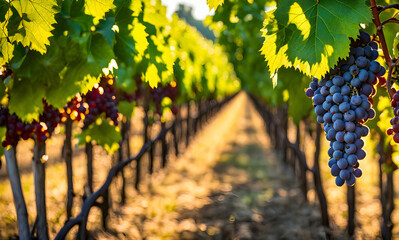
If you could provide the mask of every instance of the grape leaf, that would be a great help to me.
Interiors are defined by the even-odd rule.
[[[162,81],[161,80],[158,74],[158,70],[156,66],[154,64],[150,64],[145,74],[145,79],[143,79],[147,82],[149,82],[150,87],[153,88],[157,87],[158,83]]]
[[[9,94],[10,98],[8,106],[11,113],[16,113],[20,119],[25,122],[29,122],[39,119],[39,115],[43,110],[43,105],[42,100],[45,95],[45,89],[40,87],[33,88],[30,79],[19,79],[21,80],[14,79],[12,82],[12,86],[9,90]],[[40,85],[42,84],[36,81],[35,85]]]
[[[309,81],[309,77],[305,76],[306,75],[300,73],[293,68],[285,69],[287,68],[280,68],[278,72],[278,85],[283,85],[281,89],[287,89],[289,94],[289,98],[288,103],[289,106],[288,113],[292,118],[294,123],[298,126],[299,124],[305,117],[310,115],[313,109],[312,101],[305,95],[304,90],[308,85]],[[296,84],[292,84],[291,80],[295,78]]]
[[[20,42],[25,46],[35,50],[42,54],[46,52],[46,45],[50,45],[49,37],[53,36],[52,35],[51,30],[54,30],[53,24],[56,23],[55,14],[58,12],[57,7],[57,1],[55,0],[39,1],[41,0],[15,0],[10,3],[16,10],[21,18],[21,21],[17,31],[14,36],[10,36],[11,43],[15,41]]]
[[[158,27],[159,26],[164,26],[169,23],[168,19],[166,15],[166,7],[161,5],[161,1],[157,0],[159,1],[154,1],[155,2],[155,6],[152,5],[153,1],[149,1],[148,0],[149,4],[145,5],[144,14],[144,22],[146,22]]]
[[[224,0],[207,0],[207,3],[209,7],[210,12],[213,8],[214,9],[216,10],[218,6],[223,4],[224,2]]]
[[[135,48],[137,52],[141,55],[143,55],[145,50],[147,49],[149,43],[148,43],[147,39],[148,33],[146,33],[146,27],[142,24],[137,21],[136,21],[133,26],[133,29],[131,33],[132,36],[135,41]]]
[[[350,42],[349,37],[356,38],[359,33],[359,23],[368,24],[372,18],[371,12],[365,4],[364,0],[354,0],[349,3],[341,0],[326,0],[322,1],[306,0],[302,1],[288,0],[282,0],[278,2],[277,9],[268,12],[264,23],[263,34],[265,40],[261,50],[267,62],[271,73],[273,73],[282,66],[299,66],[300,71],[310,76],[315,76],[319,78],[337,63],[338,59],[348,57]]]
[[[133,114],[133,110],[136,104],[133,100],[132,104],[127,101],[120,101],[118,104],[118,109],[120,113],[124,116],[129,119],[131,118]]]
[[[107,17],[107,18],[100,20],[100,21],[96,28],[96,32],[101,33],[103,37],[107,40],[108,44],[112,46],[113,44],[115,32],[112,29],[115,23],[115,19],[112,17]]]
[[[143,6],[142,1],[137,0],[135,1],[133,0],[131,3],[130,8],[133,12],[133,16],[137,17],[142,11]]]
[[[80,49],[81,55],[76,59],[66,64],[66,68],[60,73],[61,77],[59,82],[53,82],[48,87],[46,98],[48,102],[56,107],[63,107],[67,100],[78,92],[84,94],[91,90],[95,83],[99,82],[99,77],[103,68],[108,67],[108,63],[114,58],[113,50],[101,33],[95,32],[88,37],[80,40],[80,44],[71,40],[66,46],[65,53],[68,53],[67,49],[72,48]]]
[[[115,23],[118,27],[118,29],[115,33],[115,41],[114,50],[117,60],[118,64],[124,63],[127,65],[132,65],[134,59],[133,57],[135,53],[135,42],[131,34],[132,23],[135,19],[132,17],[133,11],[127,6],[129,3],[125,1],[121,2],[116,2],[117,8],[115,11]]]
[[[128,68],[122,64],[119,68],[114,70],[115,78],[118,87],[119,87],[123,90],[128,93],[133,93],[137,88],[136,83],[133,79],[134,72],[133,68]]]
[[[6,22],[0,22],[0,65],[4,65],[4,64],[9,62],[12,58],[13,57],[14,45],[9,42],[7,38],[8,36],[8,31],[6,27]]]
[[[6,14],[9,12],[10,4],[5,0],[0,0],[0,22],[3,23],[7,21],[8,20],[10,16]]]
[[[113,0],[85,0],[85,13],[94,17],[94,21],[97,21],[103,18],[106,12],[115,7],[114,3],[113,5]]]
[[[102,34],[97,33],[93,33],[92,37],[89,51],[88,62],[96,64],[100,68],[102,68],[107,67],[109,62],[114,58],[114,54],[112,46],[109,45],[107,41]]]
[[[121,135],[118,127],[110,125],[108,121],[102,121],[99,119],[97,119],[101,121],[96,121],[96,123],[92,124],[80,134],[76,137],[79,139],[79,144],[83,144],[90,141],[94,140],[97,144],[103,147],[109,153],[107,154],[112,154],[119,149],[119,141],[121,141]]]

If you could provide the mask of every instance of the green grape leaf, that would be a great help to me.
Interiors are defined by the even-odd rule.
[[[1,66],[9,62],[12,58],[13,57],[14,45],[8,41],[8,36],[7,21],[4,20],[0,21],[0,66]],[[2,10],[5,8],[2,6],[6,6],[7,8],[8,13],[4,13],[4,17],[7,14],[12,14],[11,11],[8,11],[8,3],[6,2],[0,1],[0,9]],[[5,11],[0,11],[0,17],[3,15],[1,14]]]
[[[134,22],[134,18],[132,17],[133,11],[128,7],[130,6],[125,6],[127,2],[117,3],[115,4],[119,6],[116,10],[115,19],[115,23],[118,27],[118,29],[115,33],[115,40],[114,51],[119,65],[122,61],[127,65],[132,65],[134,59],[133,57],[135,53],[135,41],[131,35],[132,29],[131,31],[132,25],[130,25]],[[132,2],[138,2],[137,0]]]
[[[14,45],[14,47],[13,56],[9,64],[12,69],[16,69],[20,68],[24,61],[27,55],[26,52],[26,48],[21,45],[23,44],[21,44]]]
[[[282,66],[299,66],[300,71],[310,76],[315,76],[319,78],[335,65],[340,58],[346,58],[349,52],[350,37],[357,38],[360,23],[368,24],[372,20],[371,12],[366,5],[364,0],[354,0],[349,3],[341,0],[326,0],[322,1],[306,0],[301,1],[289,0],[282,0],[278,2],[277,9],[267,12],[267,16],[264,23],[263,34],[265,40],[261,50],[268,64],[270,72],[273,73]]]
[[[12,87],[9,88],[9,95],[10,97],[8,105],[11,114],[16,113],[21,120],[25,122],[29,122],[39,119],[39,115],[43,110],[43,104],[42,100],[45,95],[45,88],[40,87],[41,83],[39,82],[31,82],[30,79],[14,79],[12,82]],[[39,87],[32,87],[37,86]]]
[[[134,73],[133,68],[127,68],[126,66],[122,65],[119,68],[114,70],[115,77],[118,88],[119,87],[128,93],[133,93],[137,88],[135,81],[134,82],[133,77]]]
[[[214,9],[216,10],[218,6],[222,5],[224,2],[224,0],[207,0],[207,3],[209,7],[210,12],[213,8]]]
[[[122,62],[129,65],[133,64],[135,49],[135,44],[133,38],[127,34],[125,34],[125,32],[120,31],[114,35],[117,37],[115,39],[114,52],[117,59],[117,62],[120,63]]]
[[[106,12],[115,7],[114,3],[113,5],[113,0],[85,0],[85,13],[94,17],[94,21],[97,21],[103,18]]]
[[[109,62],[114,58],[114,54],[112,48],[102,34],[94,32],[88,38],[82,38],[79,42],[70,41],[66,48],[70,46],[76,51],[81,49],[81,56],[73,61],[68,63],[65,69],[60,73],[61,77],[60,81],[49,86],[47,92],[47,99],[49,103],[57,107],[63,107],[67,100],[72,97],[78,92],[84,94],[93,88],[94,84],[99,83],[99,77],[102,71],[102,68],[108,67]]]
[[[300,122],[306,117],[310,115],[313,109],[313,105],[311,100],[305,94],[304,89],[308,87],[310,78],[306,76],[293,68],[285,69],[287,68],[280,68],[278,72],[278,86],[282,84],[282,89],[288,90],[288,103],[289,107],[288,112],[289,116],[292,117],[294,123],[298,126]],[[296,84],[292,84],[292,79],[295,79]]]
[[[55,42],[51,42],[51,45],[47,48],[47,52],[43,55],[35,51],[28,51],[25,55],[21,63],[18,68],[13,68],[14,76],[20,78],[39,79],[40,82],[46,83],[46,85],[50,84],[59,79],[59,72],[64,68],[65,62],[62,53],[62,51]],[[42,70],[45,69],[45,71]]]
[[[107,154],[112,154],[119,149],[119,143],[121,140],[121,134],[119,128],[113,125],[110,125],[108,121],[98,119],[95,123],[90,125],[87,129],[83,130],[77,137],[79,140],[79,144],[83,144],[87,142],[94,141],[99,145],[103,147],[109,153]]]
[[[4,0],[0,0],[0,21],[1,23],[6,22],[7,18],[8,20],[10,16],[6,14],[9,12],[10,3],[8,1]]]
[[[9,4],[15,8],[19,15],[21,19],[18,29],[14,36],[10,36],[11,42],[21,42],[23,45],[39,52],[42,54],[46,52],[46,45],[50,44],[49,39],[52,35],[51,31],[55,28],[51,25],[56,24],[55,15],[58,12],[57,7],[57,1],[55,0],[39,1],[41,0],[14,0]]]
[[[113,26],[115,25],[115,19],[112,17],[108,17],[105,19],[100,20],[100,21],[96,28],[96,32],[101,33],[103,37],[107,40],[108,44],[112,47],[115,33],[113,30]]]
[[[118,109],[120,113],[124,116],[129,119],[133,116],[133,111],[136,104],[133,100],[132,104],[127,101],[120,101],[118,104]]]
[[[108,63],[114,58],[114,54],[112,46],[109,45],[107,41],[102,34],[98,33],[93,33],[91,41],[88,59],[88,62],[91,63],[96,64],[100,68],[108,67]]]
[[[53,105],[58,108],[63,107],[69,98],[75,96],[77,92],[86,93],[93,88],[94,84],[99,83],[99,76],[101,72],[100,68],[94,64],[90,64],[83,60],[77,60],[67,65],[65,69],[61,74],[61,78],[59,82],[52,84],[48,87],[47,92],[46,98],[48,103]]]

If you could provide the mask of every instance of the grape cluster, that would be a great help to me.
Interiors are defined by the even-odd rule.
[[[376,92],[374,85],[378,83],[377,76],[385,75],[385,68],[376,61],[378,54],[378,44],[370,39],[370,35],[360,30],[360,35],[359,39],[351,42],[351,47],[349,57],[345,60],[340,61],[335,68],[330,71],[320,82],[315,78],[310,84],[310,88],[306,90],[306,96],[312,97],[318,122],[323,124],[326,135],[326,139],[330,142],[330,148],[327,152],[331,158],[328,163],[331,170],[331,174],[336,177],[335,182],[337,186],[341,186],[346,182],[350,186],[354,185],[357,177],[362,175],[358,160],[364,159],[367,153],[363,150],[364,142],[361,138],[369,135],[369,128],[363,124],[369,119],[375,118],[375,112],[372,108],[373,102],[373,97]]]
[[[85,119],[85,114],[89,113],[88,112],[89,105],[87,103],[83,102],[83,100],[80,94],[78,93],[72,100],[68,102],[64,108],[60,109],[60,111],[62,114],[62,122],[64,122],[69,118],[76,121],[80,121],[81,119]]]
[[[118,104],[121,101],[126,101],[130,103],[134,101],[135,99],[135,95],[133,94],[128,93],[119,88],[118,87],[116,96],[117,102]]]
[[[399,143],[399,92],[395,92],[397,91],[394,89],[392,89],[394,93],[391,103],[391,105],[394,109],[393,108],[393,112],[395,116],[391,119],[390,124],[391,122],[392,127],[387,130],[387,134],[389,135],[393,135],[393,140],[397,143]]]
[[[2,144],[3,147],[12,146],[16,146],[18,142],[21,138],[25,140],[35,136],[38,142],[44,142],[50,136],[61,120],[62,114],[55,108],[43,101],[43,105],[44,109],[43,113],[39,117],[39,121],[34,121],[31,123],[25,123],[20,119],[19,119],[15,113],[11,115],[9,112],[8,108],[0,107],[0,126],[5,126],[7,130],[6,133],[6,137]]]
[[[160,86],[156,88],[151,89],[150,91],[153,102],[154,101],[157,113],[161,114],[161,103],[163,99],[163,98],[167,97],[171,99],[173,103],[171,108],[172,114],[176,115],[178,111],[178,109],[176,105],[176,100],[178,93],[177,87],[176,86],[176,82],[173,82],[165,86]]]
[[[114,125],[118,125],[118,115],[119,111],[116,105],[117,101],[115,94],[115,90],[113,85],[115,80],[110,76],[102,76],[100,83],[95,85],[92,90],[88,92],[85,96],[85,100],[88,105],[88,112],[85,117],[84,122],[84,127],[82,128],[86,128],[93,123],[100,114],[105,113],[107,118],[109,118],[113,121]]]

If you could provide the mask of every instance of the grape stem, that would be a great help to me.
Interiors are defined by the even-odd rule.
[[[374,18],[373,21],[376,27],[380,42],[382,50],[384,55],[385,61],[388,67],[388,75],[386,83],[387,89],[390,97],[392,100],[393,95],[391,83],[392,72],[395,65],[389,53],[385,38],[383,31],[383,26],[381,23],[379,16],[379,12],[384,11],[380,9],[377,9],[376,1],[374,0],[370,0],[372,13]],[[387,7],[391,8],[394,6],[389,5],[381,9],[388,9]]]
[[[395,23],[399,23],[399,20],[395,18],[391,18],[389,19],[388,19],[381,23],[381,25],[385,25],[387,23],[391,22]]]
[[[392,86],[391,84],[392,72],[395,66],[395,64],[391,64],[390,66],[389,64],[388,72],[387,81],[386,79],[386,84],[390,98],[392,99],[393,97]]]
[[[392,4],[382,7],[383,6],[378,6],[378,14],[382,12],[383,11],[388,10],[386,9],[396,8],[394,9],[399,9],[399,4]]]

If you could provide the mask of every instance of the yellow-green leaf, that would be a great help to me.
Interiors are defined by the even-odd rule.
[[[157,87],[158,83],[162,81],[161,80],[158,74],[158,70],[154,64],[150,64],[148,68],[147,69],[145,76],[145,81],[148,82],[149,82],[150,87],[153,88]]]
[[[10,37],[11,42],[15,41],[20,42],[25,46],[35,50],[43,54],[46,52],[46,45],[50,45],[49,39],[52,35],[51,31],[54,29],[53,24],[56,23],[55,16],[57,12],[56,8],[57,4],[57,0],[48,0],[44,1],[38,0],[15,0],[11,2],[11,6],[15,8],[22,19],[18,28],[18,32],[14,36]]]
[[[113,5],[113,0],[85,0],[85,13],[94,17],[94,21],[97,21],[103,18],[106,12],[108,12],[110,9],[115,7],[114,3]]]
[[[145,31],[146,27],[142,24],[136,20],[134,23],[132,32],[131,33],[132,36],[135,41],[135,48],[137,52],[141,55],[143,55],[145,50],[147,49],[148,45],[147,37],[148,35]]]
[[[340,0],[325,0],[321,1],[307,0],[300,1],[292,0],[280,0],[275,10],[268,12],[264,26],[263,33],[265,40],[262,50],[262,54],[264,54],[271,73],[284,66],[291,65],[297,67],[304,73],[310,76],[315,76],[319,78],[325,74],[329,69],[334,67],[339,58],[346,58],[349,52],[350,37],[356,39],[359,33],[359,24],[366,24],[370,22],[372,18],[371,13],[364,0],[353,0],[349,2]]]
[[[7,39],[8,35],[8,31],[6,26],[6,22],[0,22],[0,66],[5,64],[9,62],[13,56],[14,46],[14,45],[9,42],[8,41]]]
[[[216,10],[218,6],[223,4],[224,2],[224,0],[207,0],[207,3],[209,7],[209,10],[215,9]]]

